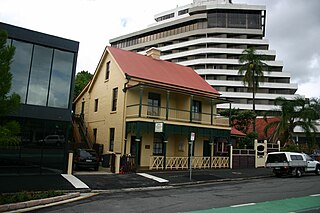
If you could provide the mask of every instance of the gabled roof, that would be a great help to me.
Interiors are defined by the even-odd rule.
[[[231,130],[231,135],[234,136],[241,137],[245,137],[246,135],[246,134],[238,130],[234,127],[232,127]]]
[[[128,76],[146,80],[173,86],[195,90],[220,95],[218,91],[211,86],[203,79],[191,68],[180,65],[170,62],[162,60],[156,59],[136,53],[112,47],[107,47],[108,52],[113,56],[124,73]]]

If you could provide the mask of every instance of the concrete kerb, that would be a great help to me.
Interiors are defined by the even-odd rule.
[[[54,203],[75,198],[80,196],[80,192],[72,192],[74,193],[69,193],[65,195],[58,196],[47,198],[35,200],[28,201],[16,203],[0,205],[0,212],[12,211],[13,210],[29,208],[36,206],[50,204],[50,203]]]

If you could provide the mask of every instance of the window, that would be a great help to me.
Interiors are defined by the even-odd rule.
[[[113,90],[112,101],[112,111],[116,111],[117,109],[117,104],[118,92],[118,88],[114,88]]]
[[[95,99],[94,112],[97,112],[98,110],[98,99]]]
[[[154,135],[153,150],[153,155],[161,155],[165,154],[163,152],[163,138],[161,134],[159,133],[155,133]]]
[[[248,27],[250,29],[260,29],[261,27],[261,18],[260,14],[249,14],[247,15]]]
[[[54,50],[54,55],[53,60],[51,77],[48,102],[48,106],[54,107],[65,108],[69,107],[70,92],[71,88],[71,84],[73,65],[74,53],[66,52],[58,50]]]
[[[105,80],[108,80],[109,79],[110,71],[110,61],[108,61],[106,65],[106,71]]]
[[[96,143],[97,139],[97,128],[95,128],[93,129],[94,143]]]
[[[193,100],[192,107],[192,120],[199,121],[201,120],[201,102],[199,101]]]
[[[159,116],[160,114],[160,101],[161,97],[160,94],[153,93],[149,93],[148,96],[148,106],[147,115],[152,116]]]
[[[188,9],[186,9],[178,11],[178,14],[179,16],[184,14],[188,13]]]
[[[49,81],[51,66],[53,51],[53,49],[44,47],[38,45],[34,45],[34,49],[32,65],[31,69],[30,80],[27,98],[27,104],[46,106],[47,102],[47,98],[49,85]]]
[[[11,67],[10,71],[11,71],[13,76],[12,80],[12,84],[11,91],[16,93],[20,95],[20,99],[21,103],[25,103],[26,99],[27,87],[28,81],[31,62],[31,58],[33,50],[33,45],[28,43],[13,40],[13,46],[15,46],[15,53],[13,59],[13,64],[12,62]]]
[[[109,138],[110,142],[109,147],[109,151],[113,151],[114,149],[114,144],[115,132],[115,128],[110,128],[110,134]]]

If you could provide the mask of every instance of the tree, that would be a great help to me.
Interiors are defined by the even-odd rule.
[[[253,142],[257,137],[257,133],[255,132],[249,132],[250,128],[252,125],[256,115],[252,111],[246,110],[242,110],[233,108],[231,111],[229,109],[220,111],[220,114],[224,116],[230,116],[231,126],[242,132],[246,134],[246,136],[240,140],[239,144],[238,144],[240,148],[249,147],[253,147]]]
[[[304,131],[307,137],[310,139],[308,145],[311,149],[314,134],[317,130],[315,120],[318,119],[319,115],[315,108],[312,106],[310,106],[308,100],[301,97],[298,97],[292,100],[288,100],[282,97],[275,98],[275,105],[280,106],[281,115],[279,120],[275,120],[267,124],[264,130],[265,135],[269,129],[273,127],[275,130],[271,136],[271,140],[274,141],[279,140],[286,143],[291,144],[295,141],[293,139],[294,127],[301,127]]]
[[[74,95],[74,100],[81,92],[91,79],[92,79],[93,75],[87,71],[82,71],[76,74],[75,82]]]
[[[10,95],[10,91],[12,83],[12,75],[10,71],[10,66],[12,62],[15,50],[15,48],[6,44],[7,42],[7,32],[0,30],[0,145],[7,145],[19,143],[16,136],[20,130],[19,124],[15,121],[8,121],[5,116],[15,111],[20,105],[20,96],[14,93]]]
[[[263,62],[261,62],[267,58],[263,55],[261,55],[257,54],[255,49],[253,48],[248,48],[243,51],[242,54],[239,59],[239,64],[240,62],[241,66],[238,72],[239,75],[243,76],[243,81],[244,85],[248,84],[248,88],[253,91],[252,92],[253,112],[255,114],[256,114],[255,107],[255,95],[259,86],[260,82],[264,82],[264,76],[263,69],[267,69],[267,64]],[[253,132],[256,132],[256,122],[254,118],[253,123]]]
[[[316,97],[312,98],[311,98],[309,102],[309,106],[311,107],[316,111],[317,115],[317,119],[320,119],[320,98],[314,98]]]

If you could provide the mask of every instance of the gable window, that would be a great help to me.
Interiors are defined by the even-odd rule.
[[[98,110],[98,99],[95,99],[94,108],[94,112],[97,112]]]
[[[114,149],[114,144],[115,132],[115,128],[110,128],[110,134],[109,138],[110,142],[109,147],[109,151],[113,151]]]
[[[112,101],[112,111],[116,111],[117,110],[117,106],[118,92],[118,88],[114,88],[113,90]]]
[[[159,133],[155,133],[154,135],[153,150],[153,155],[163,155],[163,138],[161,134]]]
[[[192,120],[199,121],[201,120],[201,102],[199,101],[193,100],[192,107]]]
[[[110,61],[108,61],[106,65],[106,71],[105,80],[108,80],[109,79],[110,71]]]
[[[160,114],[160,102],[161,98],[160,94],[153,93],[149,93],[148,96],[148,104],[147,115],[152,116],[159,116]]]

